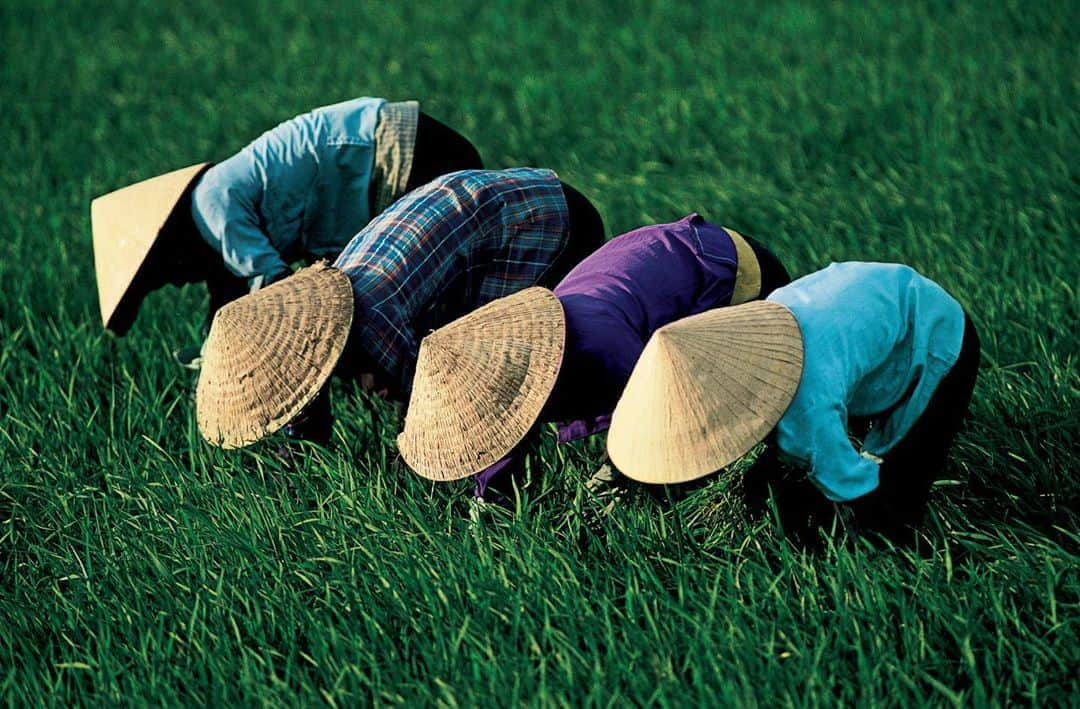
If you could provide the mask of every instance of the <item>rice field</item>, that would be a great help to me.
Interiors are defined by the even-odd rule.
[[[608,2],[208,2],[9,0],[0,7],[0,535],[0,695],[7,706],[140,704],[550,706],[1076,705],[1080,700],[1080,398],[1078,308],[1080,209],[1080,3],[989,2]],[[953,292],[977,322],[985,349],[970,417],[915,542],[900,546],[856,533],[827,505],[807,521],[800,490],[756,491],[736,472],[688,490],[632,490],[613,503],[590,494],[583,483],[603,461],[603,440],[538,448],[514,511],[489,510],[471,519],[468,482],[433,486],[407,470],[395,457],[395,408],[336,384],[334,444],[284,468],[271,440],[240,452],[211,449],[195,431],[192,374],[175,366],[168,353],[196,338],[207,294],[195,287],[155,292],[127,338],[104,333],[96,307],[89,200],[121,185],[202,160],[222,160],[268,127],[307,109],[361,95],[408,99],[473,139],[489,166],[550,166],[599,206],[611,235],[696,212],[765,242],[798,276],[840,260],[905,261]]]

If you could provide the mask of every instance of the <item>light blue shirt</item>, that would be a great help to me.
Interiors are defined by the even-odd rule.
[[[235,155],[207,170],[192,194],[192,216],[203,238],[222,255],[226,266],[233,274],[247,279],[252,290],[261,286],[263,281],[287,268],[287,263],[302,257],[333,258],[370,219],[369,192],[379,111],[386,100],[375,98],[358,98],[302,114],[269,130]]]
[[[873,491],[878,485],[879,463],[871,458],[886,455],[908,432],[924,410],[941,380],[957,361],[962,343],[965,315],[959,303],[936,284],[905,265],[851,262],[835,263],[773,292],[767,299],[789,307],[799,324],[804,342],[803,375],[791,405],[777,425],[777,444],[782,452],[810,468],[810,477],[830,501],[849,501]],[[863,443],[862,452],[856,450],[848,436],[848,416],[878,417]]]

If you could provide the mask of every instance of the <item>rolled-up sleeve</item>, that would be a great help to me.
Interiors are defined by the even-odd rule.
[[[473,476],[474,486],[473,497],[483,501],[488,493],[488,487],[494,479],[499,478],[515,467],[520,467],[524,453],[516,448],[501,459]]]

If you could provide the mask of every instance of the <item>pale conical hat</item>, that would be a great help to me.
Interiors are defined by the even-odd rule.
[[[230,303],[217,312],[203,349],[203,359],[196,394],[198,429],[208,442],[226,448],[243,447],[273,433],[295,417],[314,399],[335,368],[348,339],[353,316],[353,292],[347,275],[320,262],[279,282]]]
[[[423,477],[438,481],[456,480],[476,473],[501,459],[519,443],[535,423],[554,386],[561,364],[565,341],[565,318],[561,303],[551,291],[537,286],[492,302],[428,335],[422,342],[403,432],[398,437],[398,447],[406,463]]]
[[[180,199],[195,178],[206,168],[209,163],[200,163],[136,183],[94,199],[91,204],[91,215],[95,263],[101,316],[106,329],[111,327],[114,314],[160,235],[162,230]]]
[[[803,359],[803,343],[798,323],[787,307],[768,301],[711,310],[667,325],[653,334],[635,367],[614,412],[606,446],[613,463],[627,476],[642,482],[667,484],[689,481],[721,469],[741,457],[768,434],[786,411],[800,383]]]

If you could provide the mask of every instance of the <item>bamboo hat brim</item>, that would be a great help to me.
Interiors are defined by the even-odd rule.
[[[279,282],[230,303],[217,312],[206,341],[196,395],[197,420],[201,435],[210,443],[225,448],[243,447],[277,431],[301,412],[313,400],[333,372],[348,339],[353,316],[353,290],[346,274],[319,262]]]
[[[773,429],[790,404],[801,380],[804,347],[798,323],[788,308],[768,300],[712,310],[674,322],[656,331],[648,342],[615,409],[606,445],[613,464],[630,478],[647,483],[666,484],[690,481],[721,469],[748,452]]]
[[[422,342],[404,428],[397,441],[404,461],[423,477],[442,482],[471,476],[498,461],[514,448],[534,425],[554,386],[562,361],[565,338],[565,318],[561,303],[551,291],[537,286],[492,302],[428,335]]]
[[[101,317],[105,328],[113,329],[117,310],[181,198],[192,183],[210,163],[201,163],[148,179],[98,197],[91,202],[91,215],[95,264]]]

